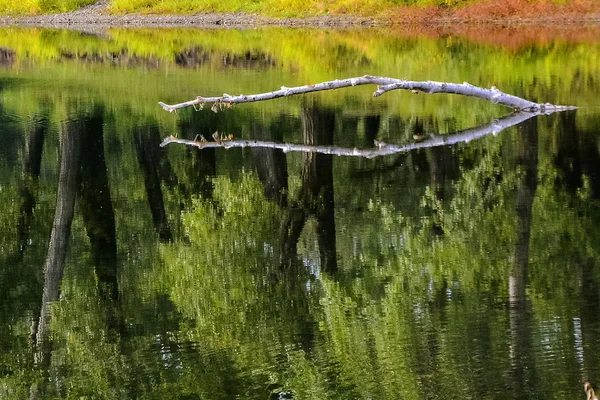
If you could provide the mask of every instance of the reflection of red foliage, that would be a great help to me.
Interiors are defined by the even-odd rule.
[[[478,25],[464,26],[464,25],[444,34],[451,34],[455,36],[463,37],[471,41],[481,43],[486,43],[516,50],[532,45],[538,46],[555,42],[580,43],[596,43],[600,35],[600,27],[564,26],[542,26],[528,25],[516,27],[486,26]]]
[[[516,50],[532,45],[540,46],[540,45],[553,43],[559,41],[570,43],[596,43],[600,35],[600,27],[562,26],[527,26],[516,27],[488,27],[480,26],[462,27],[452,32],[453,35],[464,37],[474,42],[487,43],[504,47]]]
[[[430,25],[424,24],[408,24],[398,25],[394,28],[386,28],[386,35],[394,34],[398,39],[427,38],[436,39],[442,37],[462,38],[472,42],[492,45],[508,49],[516,50],[533,45],[537,46],[555,43],[597,43],[600,36],[600,26],[596,25],[583,26],[578,24],[557,25],[543,24],[528,24],[510,25],[494,24],[463,23],[459,24]]]
[[[399,7],[394,9],[390,18],[394,22],[398,23],[473,22],[493,22],[508,23],[513,22],[542,23],[559,21],[563,23],[571,21],[576,22],[600,19],[600,0],[573,0],[560,4],[547,0],[491,0],[458,8],[424,7]]]

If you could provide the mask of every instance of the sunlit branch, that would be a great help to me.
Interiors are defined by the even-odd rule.
[[[289,87],[282,86],[280,90],[258,94],[234,96],[227,94],[217,97],[205,97],[199,96],[193,100],[177,104],[169,105],[159,101],[159,104],[167,111],[172,112],[178,109],[188,107],[201,108],[207,104],[212,104],[211,109],[216,112],[221,108],[230,108],[235,104],[262,101],[288,96],[327,90],[331,90],[360,85],[377,85],[377,89],[372,96],[377,97],[389,91],[398,89],[410,90],[415,93],[422,92],[431,94],[438,93],[456,94],[478,98],[509,107],[518,111],[535,112],[555,111],[573,109],[577,107],[536,103],[503,92],[493,86],[489,89],[478,87],[465,82],[461,84],[430,81],[412,81],[394,78],[365,75],[365,76],[294,87]]]
[[[180,139],[172,136],[166,137],[160,146],[163,147],[171,143],[177,143],[200,148],[200,149],[222,147],[227,149],[236,147],[267,148],[279,149],[285,152],[307,152],[345,156],[352,156],[368,158],[407,152],[418,149],[435,147],[471,141],[490,134],[497,134],[505,129],[519,124],[543,113],[539,112],[519,112],[494,120],[488,124],[450,134],[438,135],[431,135],[424,140],[404,145],[396,145],[375,141],[376,149],[366,149],[346,148],[328,145],[323,146],[315,145],[280,143],[266,141],[248,140],[230,140],[226,138],[218,138],[218,135],[214,135],[217,139],[216,141],[194,140]]]

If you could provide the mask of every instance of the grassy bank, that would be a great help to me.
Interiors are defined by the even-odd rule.
[[[271,17],[310,17],[328,15],[338,16],[351,15],[380,18],[393,21],[404,21],[425,22],[432,19],[449,18],[463,20],[513,19],[515,18],[538,19],[547,17],[558,18],[578,18],[591,15],[600,15],[600,0],[254,0],[250,1],[244,0],[110,0],[108,10],[115,14],[139,13],[144,14],[185,14],[224,12],[240,12],[255,13]],[[0,15],[35,15],[39,14],[71,11],[95,2],[95,0],[0,0]]]
[[[156,13],[236,12],[252,12],[275,17],[305,17],[325,15],[358,15],[368,17],[377,17],[397,19],[426,20],[433,17],[459,17],[463,19],[473,18],[478,19],[485,15],[502,17],[513,16],[534,17],[560,15],[586,14],[600,11],[600,0],[254,0],[250,2],[243,0],[112,0],[111,8],[114,12],[123,13],[139,12]]]
[[[96,2],[96,0],[0,0],[0,14],[5,15],[35,15],[49,13],[56,13],[73,11],[85,6]]]

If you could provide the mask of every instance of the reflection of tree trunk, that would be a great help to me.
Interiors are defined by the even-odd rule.
[[[205,149],[201,150],[197,148],[189,148],[186,152],[186,172],[189,179],[186,181],[190,182],[190,192],[194,194],[200,194],[203,199],[211,199],[213,195],[213,184],[211,178],[215,176],[216,172],[216,149]],[[182,121],[179,126],[180,136],[185,137],[194,138],[198,133],[207,129],[207,127],[200,123],[196,123],[195,118],[190,121]]]
[[[305,154],[302,175],[304,204],[308,206],[317,216],[317,228],[319,232],[319,250],[321,254],[321,270],[328,272],[333,272],[337,270],[335,231],[335,220],[333,186],[333,156],[324,154]],[[332,111],[313,108],[302,108],[302,129],[304,136],[304,144],[333,144],[333,136],[335,128],[335,115]]]
[[[258,176],[263,186],[265,197],[283,207],[287,206],[288,176],[286,156],[282,150],[265,148],[251,148],[253,162],[255,166]],[[270,140],[277,142],[283,142],[283,136],[281,130],[272,130],[262,127],[255,126],[253,130],[254,136],[257,139]],[[275,135],[271,134],[275,131]]]
[[[374,142],[377,138],[379,131],[381,123],[381,115],[370,115],[365,118],[365,146],[369,147],[373,146]]]
[[[556,116],[560,122],[560,127],[557,139],[558,143],[558,149],[555,161],[557,168],[561,171],[565,186],[571,193],[575,193],[577,189],[582,188],[582,171],[581,160],[579,152],[579,131],[577,128],[575,118],[575,112],[568,112],[566,113],[561,113]]]
[[[337,271],[334,202],[333,173],[333,155],[315,154],[309,153],[303,155],[302,188],[301,196],[304,203],[310,210],[316,214],[320,253],[322,270],[328,272]],[[302,120],[304,143],[313,145],[317,144],[332,145],[335,126],[335,114],[331,111],[313,107],[302,109]]]
[[[334,203],[334,189],[333,185],[332,156],[320,155],[317,158],[317,168],[322,171],[320,175],[321,187],[321,195],[317,207],[317,218],[319,234],[319,244],[321,259],[321,267],[323,271],[330,272],[335,272],[337,269],[336,237]]]
[[[432,148],[430,149],[426,149],[426,155],[429,163],[430,177],[430,185],[435,194],[436,198],[442,202],[444,199],[444,191],[446,159],[444,150],[447,150],[444,148]]]
[[[29,230],[32,219],[34,209],[36,205],[36,199],[34,195],[35,189],[37,185],[37,180],[40,174],[43,145],[48,127],[48,120],[43,118],[32,124],[25,150],[25,154],[23,166],[23,176],[19,191],[21,199],[20,216],[18,221],[17,230],[20,253],[22,258],[27,243],[29,239]]]
[[[193,177],[191,191],[196,194],[200,194],[203,199],[211,199],[213,196],[213,183],[211,178],[216,175],[216,149],[211,149],[201,150],[196,148],[188,149],[188,155],[191,155],[192,160],[185,165],[189,165],[188,172],[189,176]]]
[[[437,200],[443,204],[445,196],[446,166],[448,162],[448,148],[439,147],[435,148],[426,149],[425,153],[429,164],[430,180],[430,186]],[[440,236],[444,234],[443,228],[439,220],[436,218],[431,228],[433,235]],[[433,212],[437,214],[437,210]]]
[[[103,119],[100,114],[85,121],[83,143],[83,155],[81,165],[80,208],[90,242],[92,255],[99,283],[99,292],[102,298],[117,303],[118,299],[117,266],[117,253],[115,221],[107,175],[104,152],[103,127]]]
[[[600,150],[597,143],[597,132],[587,132],[583,135],[582,142],[582,152],[581,156],[582,160],[583,168],[582,172],[588,176],[591,190],[591,197],[594,199],[600,199]]]
[[[557,130],[559,133],[559,145],[556,160],[557,167],[562,171],[566,186],[573,193],[584,186],[583,176],[586,176],[589,181],[589,188],[591,192],[591,196],[596,199],[600,198],[600,174],[597,173],[600,169],[600,156],[597,144],[597,132],[587,132],[578,127],[576,121],[576,111],[557,115],[560,124]]]
[[[161,185],[161,175],[166,175],[162,164],[164,156],[163,151],[159,146],[161,141],[157,127],[147,127],[144,129],[137,128],[134,133],[138,160],[144,175],[144,182],[151,213],[154,225],[161,241],[172,241],[172,233],[167,218]],[[173,184],[171,177],[175,175],[168,172],[172,170],[167,163],[167,173],[168,183]]]
[[[293,208],[289,208],[285,213],[280,225],[279,232],[280,241],[278,251],[275,257],[276,264],[282,267],[289,267],[295,264],[297,252],[297,244],[306,220],[306,214],[303,209]]]
[[[526,393],[531,394],[536,385],[535,371],[530,353],[531,346],[530,321],[531,317],[526,295],[527,273],[529,258],[529,246],[532,218],[532,208],[537,185],[538,155],[538,133],[536,120],[529,120],[522,125],[520,131],[522,139],[520,156],[517,162],[519,167],[523,168],[524,173],[516,194],[517,238],[509,280],[510,322],[511,336],[511,355],[516,393],[520,393],[521,397]]]
[[[306,153],[302,155],[303,163],[301,174],[301,186],[298,199],[292,202],[280,227],[280,244],[278,261],[281,265],[293,263],[293,259],[297,253],[297,243],[308,215],[314,214],[317,220],[318,238],[321,257],[321,270],[329,272],[337,271],[335,231],[332,156],[312,153]],[[319,144],[333,144],[335,114],[330,111],[313,107],[311,108],[303,108],[301,116],[302,120],[304,144],[314,145]]]
[[[49,245],[47,256],[44,267],[44,288],[40,316],[36,332],[36,339],[38,351],[38,363],[43,366],[49,363],[50,345],[49,333],[50,317],[50,308],[52,303],[57,301],[59,297],[59,292],[63,274],[64,263],[67,251],[74,211],[78,180],[81,148],[81,130],[79,121],[71,121],[64,124],[61,139],[61,150],[59,179],[57,191],[57,198],[55,215]]]

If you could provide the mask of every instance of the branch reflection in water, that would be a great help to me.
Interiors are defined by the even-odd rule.
[[[413,143],[402,145],[396,145],[375,141],[376,149],[367,149],[347,148],[329,145],[317,145],[282,143],[254,140],[231,140],[227,137],[219,138],[218,133],[212,134],[216,141],[194,140],[181,139],[173,136],[166,137],[161,144],[161,148],[172,143],[177,143],[196,147],[200,149],[222,147],[227,149],[235,147],[266,148],[280,149],[285,152],[300,152],[371,158],[407,152],[424,148],[429,148],[465,142],[469,142],[491,134],[495,135],[506,129],[520,124],[529,119],[542,115],[548,115],[554,112],[518,112],[493,120],[488,124],[459,131],[455,133],[440,135],[430,135],[426,139]]]

